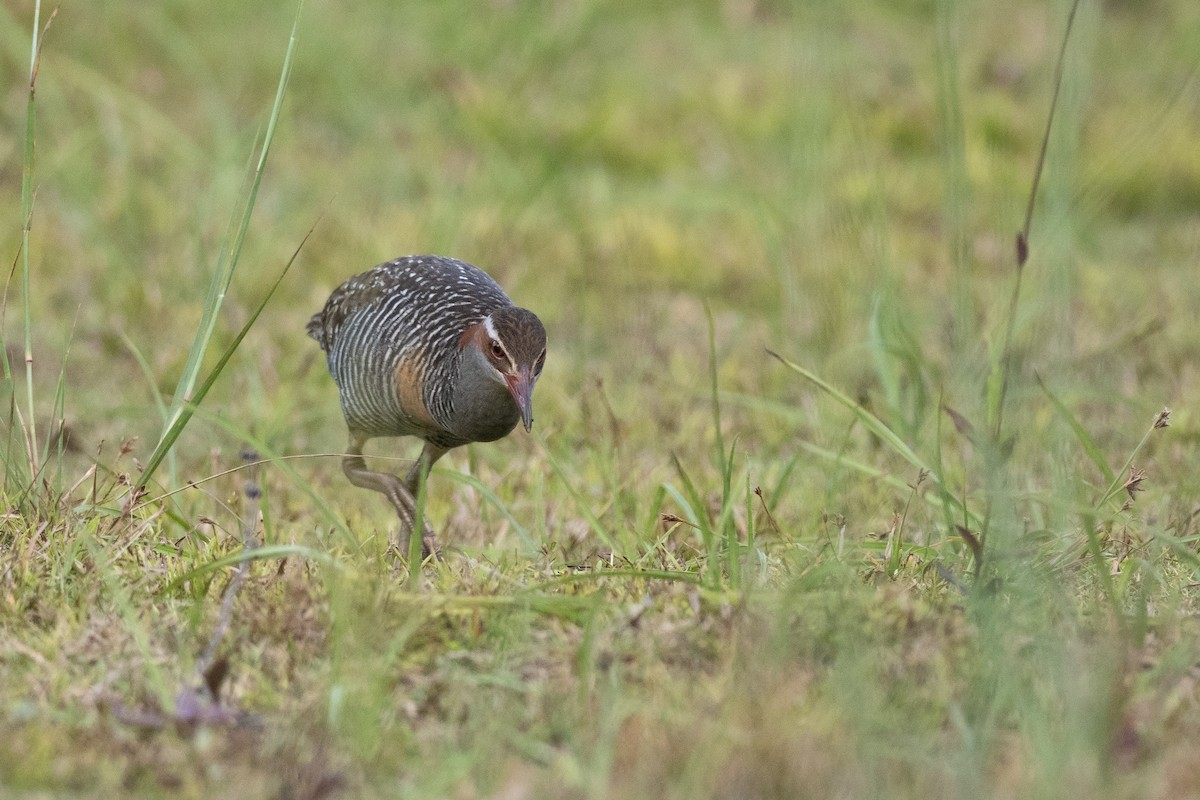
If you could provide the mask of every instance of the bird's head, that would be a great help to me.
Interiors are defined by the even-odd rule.
[[[524,308],[510,306],[496,310],[464,333],[465,347],[476,347],[490,370],[489,377],[505,386],[515,402],[525,429],[529,431],[532,427],[532,392],[544,366],[547,340],[544,326],[534,313]]]

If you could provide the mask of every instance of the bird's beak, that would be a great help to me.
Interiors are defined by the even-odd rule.
[[[533,422],[532,411],[532,394],[536,380],[530,374],[529,369],[520,369],[517,374],[504,374],[508,388],[518,407],[523,425],[527,432],[531,431]]]

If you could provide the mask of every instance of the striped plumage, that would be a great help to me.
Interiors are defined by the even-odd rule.
[[[479,268],[456,259],[428,255],[399,258],[348,279],[332,293],[322,310],[313,316],[306,329],[325,351],[330,372],[337,385],[351,441],[344,469],[354,484],[384,492],[398,509],[403,525],[411,525],[412,501],[399,488],[413,494],[421,465],[426,469],[449,449],[474,441],[492,441],[508,434],[522,420],[528,430],[532,423],[531,393],[545,361],[545,328],[532,312],[515,306],[496,282]],[[362,444],[371,437],[415,435],[427,442],[420,461],[402,484],[394,476],[367,471],[361,455]]]

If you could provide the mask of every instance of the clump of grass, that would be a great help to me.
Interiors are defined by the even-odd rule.
[[[213,367],[198,380],[246,235],[282,105],[295,47],[300,8],[295,19],[278,86],[255,169],[241,212],[227,239],[204,302],[202,318],[181,377],[160,438],[147,463],[132,478],[124,474],[108,488],[127,487],[129,492],[114,521],[99,517],[95,531],[86,531],[86,519],[69,510],[70,494],[92,476],[91,512],[100,510],[95,484],[96,467],[92,467],[64,494],[41,493],[37,484],[51,485],[44,472],[49,466],[51,439],[40,445],[35,424],[40,410],[35,401],[33,370],[30,247],[30,233],[33,219],[36,86],[45,33],[58,11],[52,12],[39,38],[40,2],[35,5],[24,149],[21,252],[25,366],[26,412],[22,415],[15,402],[17,394],[6,346],[2,347],[5,380],[24,441],[25,471],[12,451],[12,432],[17,428],[11,424],[5,476],[17,478],[17,487],[5,486],[29,501],[16,506],[33,509],[35,516],[51,507],[64,516],[66,536],[75,542],[69,565],[77,555],[88,558],[103,577],[104,588],[134,640],[147,670],[148,680],[159,707],[177,715],[185,713],[183,705],[188,693],[173,694],[166,673],[156,662],[151,651],[149,628],[140,619],[128,587],[105,550],[102,538],[133,522],[135,512],[147,510],[138,504],[157,468],[170,454],[180,434],[281,283],[299,249]],[[230,623],[234,600],[247,575],[248,561],[241,557],[221,604],[221,616],[199,663],[199,673],[208,674]],[[59,466],[63,455],[65,370],[60,375],[54,403]],[[257,500],[253,500],[242,538],[244,551],[256,550]],[[268,557],[277,554],[260,550],[255,557]],[[204,569],[219,569],[219,559]],[[185,579],[203,573],[194,569]],[[82,537],[71,530],[78,526]]]
[[[52,436],[42,444],[37,437],[37,412],[33,375],[33,329],[31,308],[32,284],[30,254],[30,235],[33,223],[35,184],[36,91],[42,43],[56,12],[51,14],[42,29],[40,1],[35,4],[28,75],[20,195],[22,221],[19,254],[22,311],[25,408],[23,414],[17,401],[18,393],[16,378],[10,360],[8,343],[0,338],[0,362],[10,402],[5,464],[5,489],[11,489],[10,481],[15,482],[24,497],[39,493],[36,482],[43,478],[42,467],[47,460],[52,443]],[[14,453],[13,437],[20,431],[20,453]],[[8,283],[6,283],[4,311],[7,312]]]
[[[962,414],[948,405],[942,405],[959,436],[965,437],[982,457],[980,468],[985,476],[986,495],[982,510],[975,511],[948,490],[941,457],[921,458],[895,429],[906,427],[901,418],[892,426],[810,370],[796,364],[768,349],[768,353],[852,412],[857,422],[920,473],[902,512],[896,515],[887,536],[886,560],[889,575],[895,575],[899,557],[899,541],[913,495],[928,476],[936,489],[935,501],[944,511],[946,536],[961,539],[973,561],[973,574],[982,579],[989,535],[997,520],[992,514],[996,503],[1010,504],[1008,482],[998,477],[1007,467],[1014,443],[1003,431],[1006,401],[1016,367],[1014,334],[1019,311],[1022,281],[1030,253],[1030,238],[1038,189],[1045,166],[1068,46],[1079,2],[1074,2],[1069,12],[1055,69],[1052,97],[1028,196],[1023,226],[1015,238],[1015,267],[1012,294],[1004,314],[1002,344],[983,391],[988,426],[985,432],[978,429]],[[1048,393],[1057,411],[1066,418],[1088,457],[1100,464],[1110,483],[1099,504],[1103,505],[1120,489],[1120,482],[1104,463],[1095,445],[1079,423],[1053,395]],[[1098,577],[1118,619],[1121,613],[1088,516],[1081,518]],[[879,351],[909,352],[911,348],[900,343],[892,347],[876,344],[876,357],[891,398],[889,410],[896,412],[895,381]],[[953,91],[944,111],[953,130],[961,127],[957,97]],[[964,317],[960,297],[955,326],[961,330]],[[946,157],[953,161],[961,160],[961,153],[953,146]],[[953,236],[962,238],[961,220],[953,226]],[[876,341],[882,336],[882,329],[876,325],[871,329]],[[1121,473],[1132,468],[1132,454]],[[954,264],[962,272],[961,253]],[[1166,415],[1156,416],[1154,429]],[[999,524],[1010,524],[1013,520],[1006,516]],[[961,249],[961,242],[952,248],[957,254]],[[1144,445],[1149,432],[1134,452]]]

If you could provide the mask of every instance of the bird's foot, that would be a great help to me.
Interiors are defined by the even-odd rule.
[[[436,560],[440,560],[442,556],[441,549],[437,542],[435,534],[431,526],[427,523],[423,526],[424,531],[421,537],[421,559],[423,560],[431,556]],[[411,524],[402,518],[401,525],[394,544],[396,552],[403,558],[407,559],[410,554],[411,534],[412,536]]]
[[[443,559],[442,551],[433,534],[430,531],[422,540],[422,549],[423,559],[432,556],[435,561],[439,561]]]

